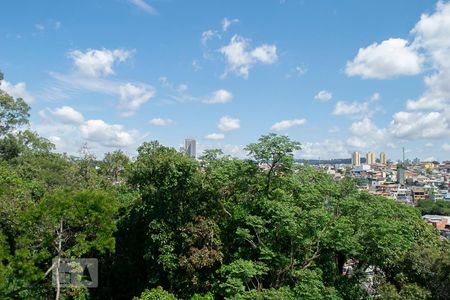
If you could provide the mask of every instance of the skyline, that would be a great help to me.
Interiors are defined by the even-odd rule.
[[[450,2],[382,1],[371,3],[320,1],[267,1],[256,4],[236,1],[168,1],[118,0],[68,3],[11,1],[0,12],[0,69],[6,76],[0,88],[14,96],[24,98],[31,106],[31,128],[52,141],[60,152],[77,153],[85,141],[96,155],[119,148],[131,154],[144,141],[155,140],[178,149],[187,136],[197,139],[197,154],[206,148],[222,148],[225,153],[243,157],[243,147],[270,132],[286,134],[302,143],[302,150],[295,157],[302,159],[350,158],[353,151],[384,153],[394,161],[401,159],[403,146],[408,159],[450,160],[450,43]]]

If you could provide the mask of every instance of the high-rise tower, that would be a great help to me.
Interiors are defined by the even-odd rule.
[[[367,152],[366,157],[366,164],[371,165],[375,164],[375,154],[372,152]]]
[[[380,163],[382,164],[386,164],[386,156],[384,152],[381,152],[380,155]]]
[[[192,157],[195,158],[196,158],[196,140],[194,139],[185,139],[185,145],[184,149],[186,153],[187,154]]]
[[[359,152],[356,151],[352,153],[352,165],[355,166],[360,166],[360,156]]]

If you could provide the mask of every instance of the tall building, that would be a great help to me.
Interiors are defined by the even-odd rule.
[[[352,153],[352,165],[355,166],[360,166],[360,156],[359,152],[356,151]]]
[[[381,152],[380,155],[380,163],[382,164],[386,164],[386,156],[384,152]]]
[[[367,152],[366,157],[366,164],[371,165],[375,164],[376,160],[375,162],[375,154],[372,152]]]
[[[196,158],[196,140],[194,139],[185,139],[185,144],[184,149],[186,154],[194,158]]]

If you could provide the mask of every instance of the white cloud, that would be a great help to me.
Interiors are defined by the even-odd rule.
[[[51,120],[44,119],[39,123],[31,123],[31,126],[40,136],[48,138],[52,143],[54,143],[57,151],[64,152],[72,154],[76,154],[77,150],[80,148],[83,143],[83,141],[80,135],[79,128],[80,127],[69,124],[56,123]]]
[[[365,116],[369,114],[369,106],[367,102],[361,102],[363,103],[357,102],[347,103],[342,101],[338,101],[333,112],[334,115],[344,115],[348,116],[361,117]]]
[[[441,146],[442,150],[446,151],[450,151],[450,144],[446,143]]]
[[[285,120],[275,123],[271,128],[271,130],[277,131],[281,131],[286,130],[292,127],[297,126],[303,125],[306,123],[306,119],[293,119],[291,120]]]
[[[212,133],[207,135],[206,134],[205,139],[210,140],[215,140],[215,141],[219,140],[223,140],[225,137],[225,135],[221,133]]]
[[[231,102],[233,98],[233,94],[229,91],[224,89],[219,89],[210,93],[209,95],[204,95],[200,96],[191,94],[187,85],[185,84],[181,84],[177,85],[172,82],[166,76],[162,76],[158,79],[161,85],[168,94],[162,95],[167,98],[172,99],[178,102],[191,102],[189,101],[202,102],[208,104],[223,104]]]
[[[362,137],[354,136],[349,136],[351,137],[347,138],[346,142],[348,146],[354,149],[363,149],[369,147],[370,144],[367,142],[370,142],[366,139]]]
[[[436,10],[433,14],[423,14],[420,20],[415,26],[411,32],[415,37],[413,45],[424,50],[431,65],[435,71],[424,78],[425,84],[427,88],[424,94],[417,100],[409,100],[406,107],[411,110],[429,109],[438,110],[447,110],[450,106],[450,79],[450,2],[443,2],[439,1],[437,5]]]
[[[151,125],[158,126],[167,126],[175,124],[176,123],[172,120],[167,118],[166,119],[162,118],[154,118],[149,121],[149,122]]]
[[[82,114],[71,107],[67,106],[64,106],[51,111],[51,113],[55,116],[59,118],[63,124],[76,124],[78,125],[83,123],[84,122],[84,118]]]
[[[86,75],[78,73],[73,73],[65,74],[54,72],[50,72],[49,75],[57,81],[57,85],[50,88],[58,90],[57,94],[62,95],[66,93],[72,94],[78,92],[95,92],[102,93],[110,95],[119,95],[119,87],[122,82],[95,77],[86,76]]]
[[[92,92],[105,94],[114,96],[119,99],[118,107],[121,111],[121,117],[127,117],[132,116],[141,106],[155,96],[155,90],[152,86],[142,83],[138,83],[124,82],[96,77],[85,76],[84,74],[75,73],[69,74],[63,74],[52,72],[49,74],[58,81],[59,86],[52,88],[56,89],[57,95],[63,95],[66,99],[68,96],[63,93],[75,94],[81,92]]]
[[[318,142],[310,142],[302,143],[302,149],[298,152],[297,157],[303,159],[318,159],[320,156],[320,159],[346,158],[350,156],[350,152],[347,148],[344,142],[337,140],[326,140]]]
[[[450,136],[450,126],[448,118],[444,113],[436,112],[405,112],[401,111],[394,115],[389,127],[390,133],[395,137],[405,139],[436,139],[448,137]]]
[[[251,50],[249,47],[249,40],[235,34],[231,39],[229,44],[220,48],[219,52],[225,56],[228,65],[224,75],[231,71],[244,78],[248,78],[250,69],[257,63],[272,64],[276,62],[278,58],[276,51],[278,50],[275,45],[264,44]]]
[[[374,93],[370,98],[370,101],[378,101],[381,97],[379,93],[378,92]]]
[[[347,140],[347,145],[355,149],[371,148],[378,147],[387,137],[385,129],[379,129],[367,116],[365,118],[359,121],[353,122],[350,128],[350,133],[354,136],[350,136]]]
[[[119,87],[120,101],[120,107],[132,111],[136,111],[143,104],[149,101],[155,94],[155,92],[153,88],[149,86],[132,84],[133,83],[127,83]]]
[[[415,37],[414,43],[416,47],[422,47],[428,50],[429,53],[432,57],[433,62],[441,67],[443,66],[450,67],[450,61],[448,61],[448,53],[450,50],[450,41],[448,37],[450,33],[450,3],[448,2],[438,1],[435,12],[432,14],[423,14],[419,22],[415,26],[411,32]]]
[[[68,53],[69,57],[74,60],[74,65],[79,72],[86,75],[94,77],[102,76],[106,76],[114,74],[113,67],[114,62],[124,62],[131,55],[132,51],[120,49],[111,50],[105,49],[100,50],[96,49],[88,49],[85,53],[79,50],[75,50]]]
[[[265,44],[256,48],[251,52],[251,56],[256,59],[260,61],[264,64],[272,64],[276,62],[278,58],[276,51],[276,46],[274,45],[269,45]]]
[[[365,118],[359,121],[353,122],[350,128],[350,132],[355,135],[368,135],[378,131],[379,130],[376,126],[368,117]]]
[[[207,30],[202,33],[201,42],[203,46],[207,46],[208,41],[219,35],[218,34],[217,31],[213,30]]]
[[[204,102],[210,104],[224,104],[232,101],[233,97],[232,93],[228,91],[223,89],[219,89],[219,90],[214,91],[211,96],[207,98]]]
[[[63,107],[58,109],[52,110],[48,108],[44,110],[39,111],[40,121],[37,123],[32,123],[31,127],[38,132],[41,136],[49,138],[55,145],[57,151],[64,152],[74,155],[77,155],[79,149],[85,143],[89,143],[89,148],[97,155],[101,156],[112,148],[119,148],[131,151],[135,151],[137,144],[136,139],[142,139],[136,130],[127,130],[121,125],[114,124],[112,125],[102,120],[82,120],[82,115],[72,108]]]
[[[222,29],[225,33],[231,25],[239,22],[239,19],[235,19],[229,20],[228,18],[224,18],[222,21]]]
[[[324,102],[328,101],[332,99],[332,93],[325,90],[321,90],[319,93],[314,96],[314,99],[318,101]]]
[[[80,126],[81,136],[86,140],[98,143],[106,147],[126,147],[131,145],[135,142],[133,137],[131,133],[124,130],[122,125],[112,124],[112,125],[107,123],[102,120],[88,120]]]
[[[13,84],[5,80],[1,80],[3,81],[0,81],[0,90],[2,90],[11,96],[15,98],[22,98],[25,102],[30,103],[34,102],[35,98],[35,97],[28,92],[26,87],[26,83],[22,82],[16,83],[18,84]]]
[[[156,15],[158,14],[157,10],[153,8],[153,7],[143,0],[128,0],[129,2],[138,8],[147,13],[152,15]]]
[[[396,77],[402,75],[415,75],[421,72],[422,68],[423,58],[418,54],[414,48],[410,46],[406,40],[397,38],[391,38],[379,44],[375,43],[365,48],[360,48],[357,55],[352,61],[348,61],[346,67],[346,74],[349,76],[360,76],[366,79],[370,78],[381,79],[386,79]]]
[[[219,120],[218,127],[221,131],[230,131],[235,130],[240,128],[240,120],[236,118],[233,118],[228,116],[224,116]]]

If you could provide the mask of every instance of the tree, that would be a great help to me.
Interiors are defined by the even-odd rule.
[[[164,290],[160,287],[159,287],[149,290],[148,289],[143,292],[139,298],[135,297],[134,300],[177,300],[177,298],[172,294]]]
[[[106,154],[100,165],[100,169],[102,174],[106,176],[113,184],[119,184],[122,177],[129,167],[130,163],[129,157],[121,150],[116,150],[118,151],[112,152],[106,153]]]
[[[36,133],[29,130],[25,130],[12,133],[7,133],[0,141],[0,160],[11,161],[22,155],[26,153],[39,154],[47,154],[54,149],[54,145],[46,139],[41,137]]]
[[[114,251],[115,244],[114,233],[116,229],[115,216],[117,209],[116,199],[104,192],[96,191],[81,191],[77,192],[61,191],[48,195],[24,216],[23,222],[24,226],[24,233],[19,242],[19,246],[23,249],[28,249],[26,258],[38,265],[44,264],[48,266],[48,261],[56,256],[56,264],[50,264],[49,270],[54,269],[56,275],[56,299],[60,298],[59,271],[60,259],[64,257],[76,258],[88,254],[102,254],[108,251]],[[42,275],[46,271],[42,270]]]
[[[12,132],[15,128],[28,124],[29,112],[30,108],[26,102],[21,98],[14,98],[10,96],[0,89],[0,137]]]
[[[281,173],[290,174],[294,160],[293,152],[301,149],[301,144],[295,141],[291,141],[287,136],[281,136],[274,133],[270,133],[259,138],[258,143],[249,144],[245,149],[261,167],[268,167],[266,183],[266,191],[269,193],[273,176],[279,175]]]

